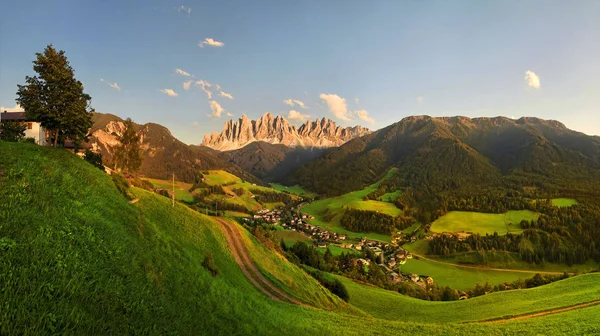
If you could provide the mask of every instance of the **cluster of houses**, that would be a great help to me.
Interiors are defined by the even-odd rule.
[[[255,215],[254,213],[253,218],[255,220],[261,220],[267,223],[275,224],[279,223],[282,219],[281,214],[282,216],[282,212],[280,209],[276,210],[269,210],[266,209],[258,211]]]

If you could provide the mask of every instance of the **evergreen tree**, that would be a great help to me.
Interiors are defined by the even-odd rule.
[[[135,129],[133,121],[129,118],[125,122],[125,129],[122,135],[118,137],[120,144],[117,148],[115,155],[115,169],[121,169],[130,173],[138,171],[142,163],[140,143],[140,138]]]
[[[11,142],[17,142],[23,139],[25,135],[26,125],[22,123],[10,121],[5,121],[0,123],[0,140]]]
[[[34,77],[26,76],[26,85],[18,85],[17,98],[16,100],[24,109],[28,119],[39,121],[41,125],[53,133],[53,143],[55,147],[67,139],[71,140],[77,146],[87,139],[88,132],[92,124],[92,114],[93,110],[90,106],[91,97],[83,91],[83,84],[74,78],[74,71],[66,57],[64,51],[57,51],[52,45],[48,45],[42,53],[36,53],[36,58],[33,62],[33,69],[39,75]]]

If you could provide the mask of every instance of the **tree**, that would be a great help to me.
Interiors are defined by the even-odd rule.
[[[42,53],[36,53],[36,58],[33,62],[33,69],[39,75],[34,77],[26,76],[26,85],[18,85],[17,97],[16,101],[24,108],[27,118],[31,120],[39,121],[41,125],[53,133],[55,147],[59,143],[64,143],[65,139],[70,139],[77,146],[87,139],[88,132],[92,124],[92,114],[93,110],[90,106],[91,97],[83,91],[83,84],[74,78],[74,71],[66,57],[64,51],[57,51],[52,45],[48,45]]]
[[[140,168],[142,160],[141,155],[140,138],[135,129],[135,125],[129,117],[125,122],[125,129],[122,135],[118,136],[120,144],[117,148],[115,155],[115,169],[121,168],[123,170],[129,172],[136,172]]]
[[[88,162],[98,168],[104,172],[105,170],[102,160],[102,156],[100,153],[96,153],[88,149],[87,149],[84,154],[84,160]]]
[[[17,142],[23,139],[25,136],[26,125],[22,123],[18,122],[10,121],[5,121],[0,123],[0,140],[11,142]]]

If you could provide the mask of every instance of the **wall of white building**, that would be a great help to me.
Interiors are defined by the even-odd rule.
[[[34,138],[36,143],[37,144],[41,145],[45,145],[45,130],[41,125],[39,122],[27,122],[27,128],[25,132],[25,137],[28,138]],[[29,129],[29,128],[31,124],[31,129]]]

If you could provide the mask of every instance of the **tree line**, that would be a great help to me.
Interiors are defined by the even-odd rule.
[[[386,214],[378,212],[363,210],[347,208],[340,220],[340,224],[345,228],[351,231],[358,232],[371,232],[385,234],[390,234],[396,230],[402,230],[411,226],[415,221],[413,218],[400,216],[396,217]]]

